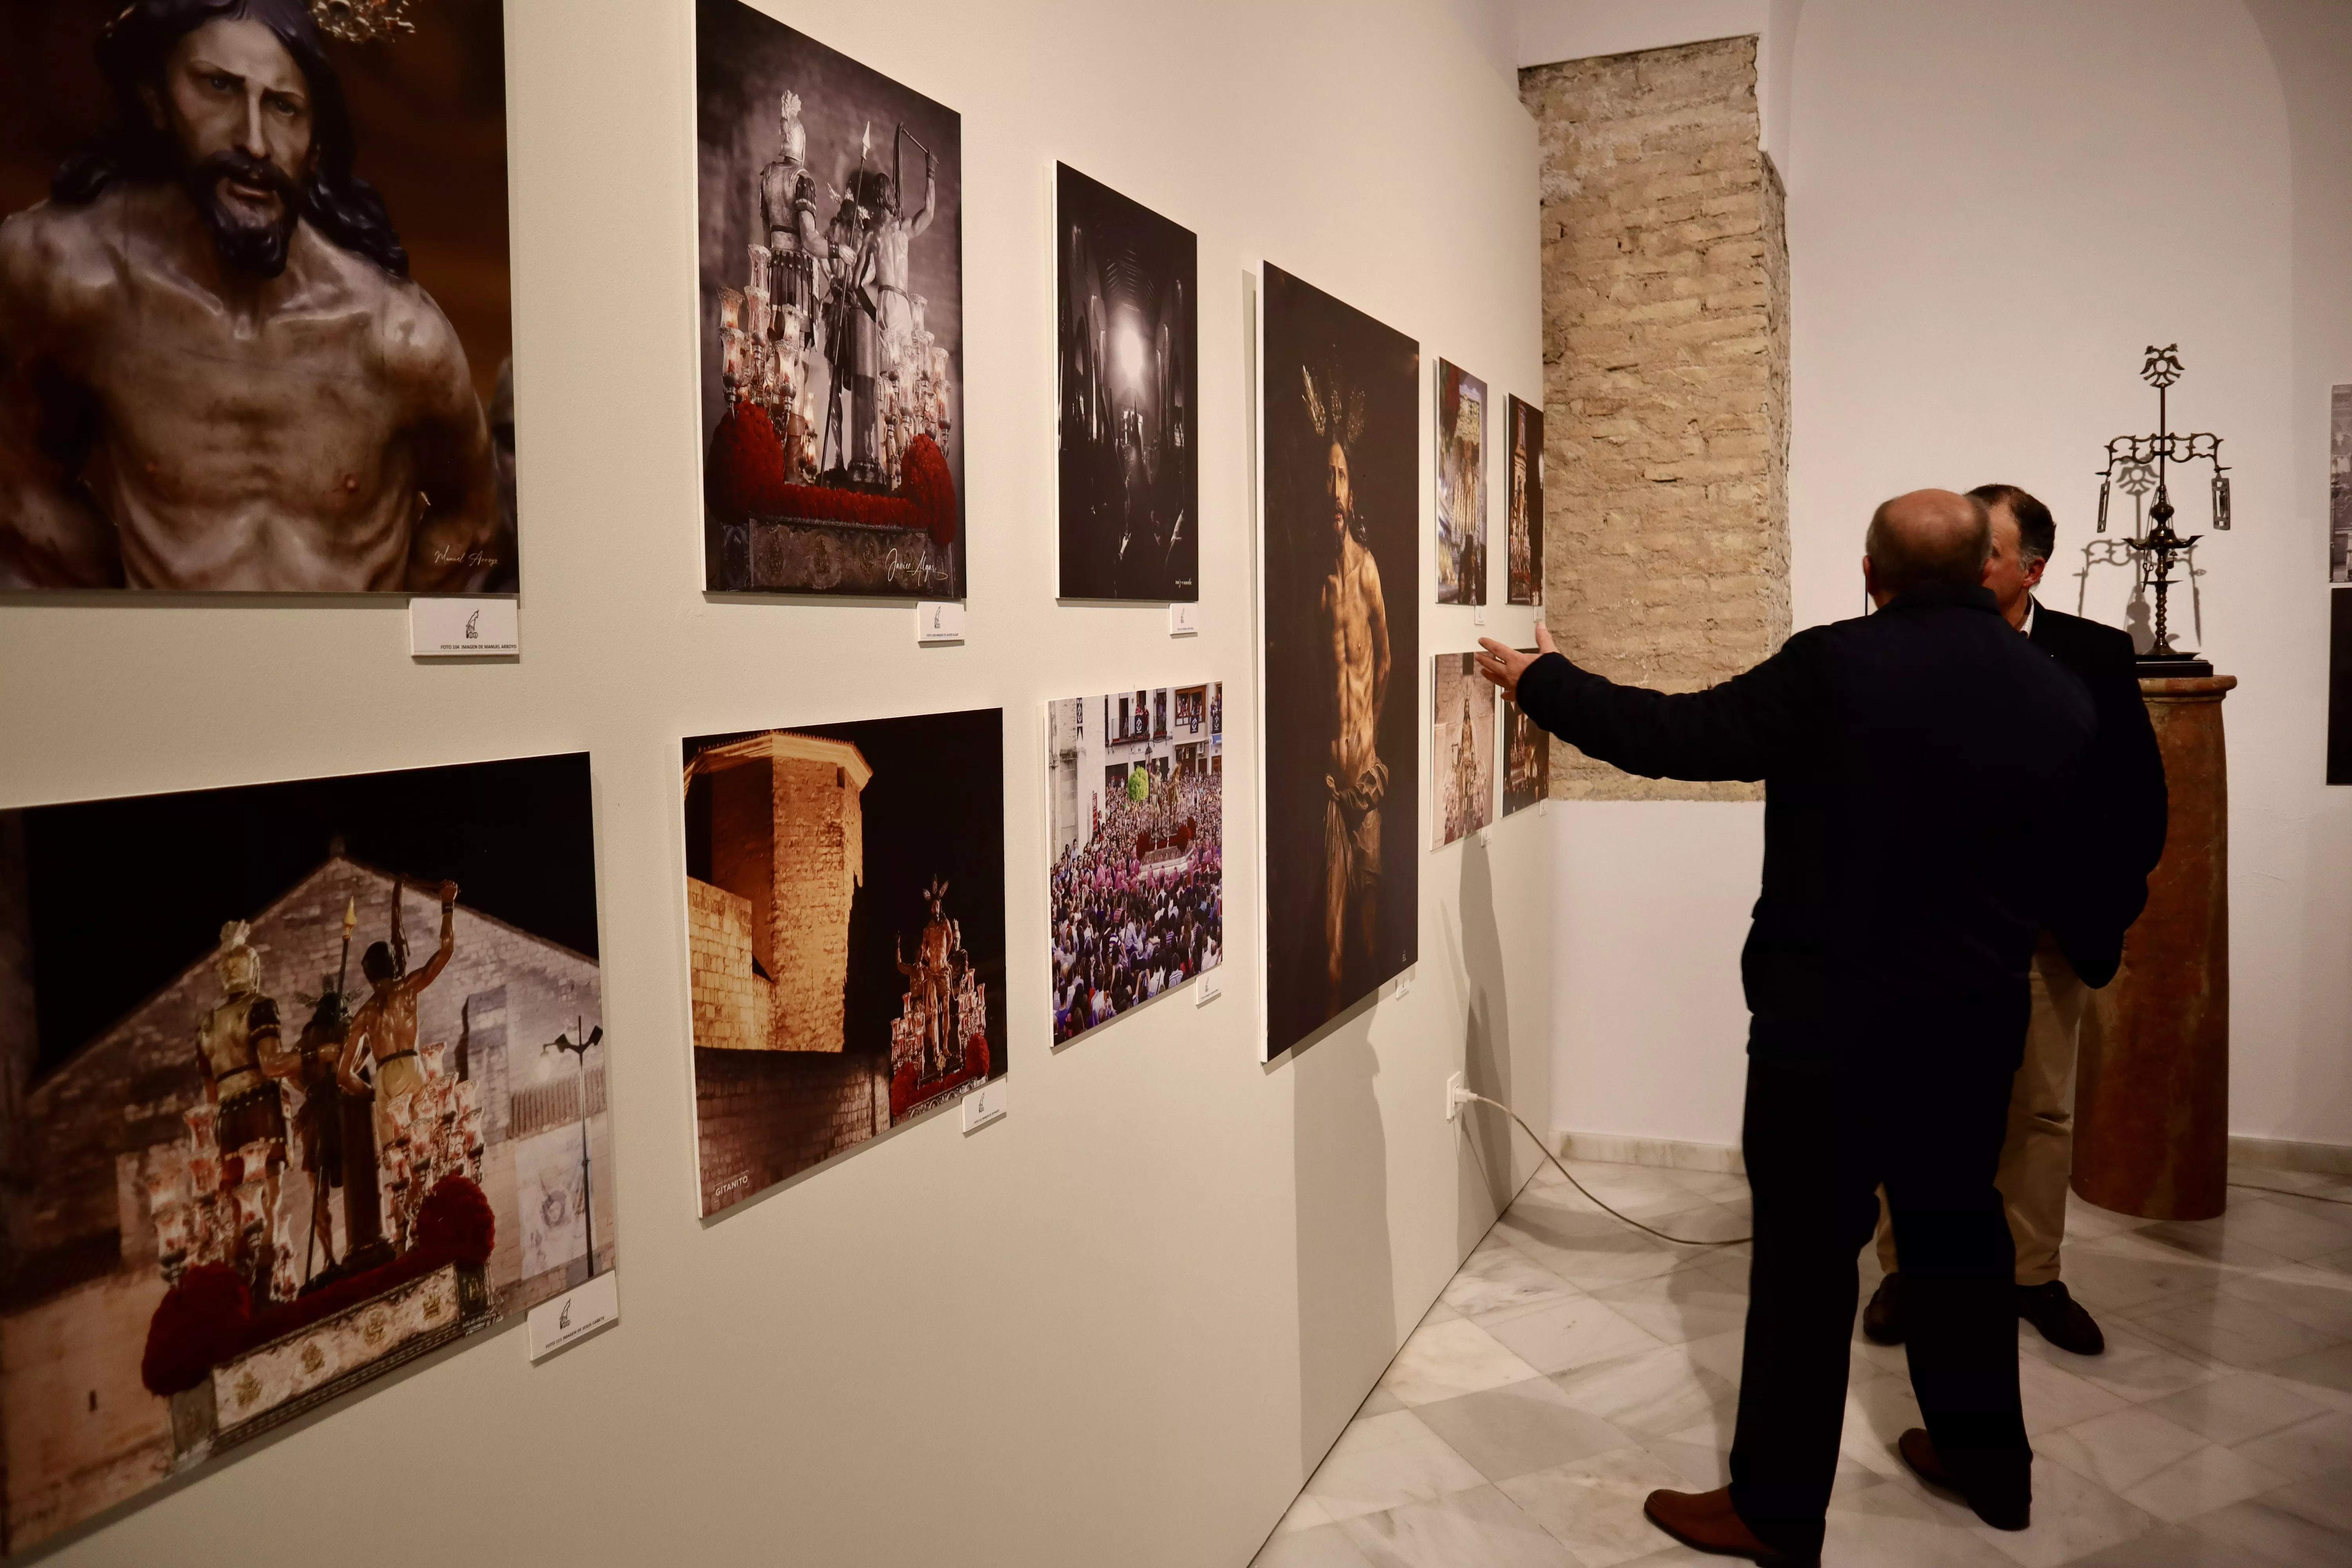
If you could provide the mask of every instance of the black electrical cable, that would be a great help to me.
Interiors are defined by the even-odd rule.
[[[1670,1243],[1690,1247],[1719,1247],[1736,1245],[1752,1240],[1752,1234],[1717,1240],[1696,1240],[1671,1236],[1616,1210],[1584,1188],[1549,1149],[1542,1139],[1507,1105],[1465,1089],[1457,1091],[1464,1100],[1487,1104],[1502,1110],[1536,1142],[1539,1152],[1578,1192],[1605,1212],[1627,1225]]]

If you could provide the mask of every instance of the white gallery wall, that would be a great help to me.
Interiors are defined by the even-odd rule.
[[[1498,824],[1490,843],[1425,854],[1426,823],[1392,829],[1421,862],[1421,958],[1410,994],[1359,1012],[1299,1057],[1259,1064],[1253,668],[1250,420],[1244,270],[1268,258],[1421,340],[1424,370],[1443,353],[1508,394],[1540,397],[1534,134],[1511,82],[1438,7],[1422,3],[856,6],[766,0],[765,10],[963,114],[970,588],[966,642],[919,651],[906,605],[710,599],[701,589],[691,4],[509,0],[508,10],[523,583],[520,661],[416,665],[398,603],[60,597],[0,603],[0,804],[13,805],[576,749],[593,753],[623,1323],[535,1368],[519,1325],[439,1355],[64,1544],[59,1564],[297,1562],[325,1546],[347,1563],[1244,1563],[1408,1331],[1531,1164],[1491,1112],[1449,1126],[1441,1089],[1454,1070],[1539,1121],[1549,1100],[1553,809]],[[677,742],[681,735],[997,704],[1006,710],[1011,1114],[967,1139],[951,1113],[919,1122],[709,1224],[697,1221]],[[1171,641],[1161,610],[1055,605],[1050,172],[1057,156],[1200,233],[1203,633]],[[1048,698],[1207,678],[1227,682],[1229,961],[1214,1004],[1181,994],[1056,1053],[1047,1047],[1042,704]],[[1424,549],[1423,648],[1397,651],[1396,700],[1426,700],[1427,654],[1530,633],[1528,611],[1437,608]],[[169,889],[124,889],[125,916]]]
[[[2352,7],[2327,0],[1974,0],[1965,5],[1860,0],[1757,0],[1742,30],[1760,32],[1766,138],[1786,180],[1793,298],[1791,513],[1794,619],[1799,627],[1858,613],[1861,531],[1878,500],[1915,486],[2019,483],[2052,504],[2061,532],[2044,602],[2122,625],[2128,569],[2087,562],[2105,440],[2154,428],[2155,399],[2137,376],[2145,346],[2177,342],[2189,371],[2172,396],[2174,427],[2219,432],[2234,471],[2236,529],[2203,544],[2197,591],[2173,600],[2221,670],[2242,680],[2225,707],[2231,763],[2232,1132],[2259,1137],[2352,1144],[2352,792],[2322,784],[2327,647],[2325,531],[2327,385],[2352,380]],[[1745,1021],[1735,965],[1761,853],[1760,805],[1578,803],[1554,809],[1556,909],[1565,940],[1555,976],[1554,1126],[1565,1131],[1736,1142]],[[1521,65],[1592,39],[1597,52],[1720,37],[1738,5],[1530,4],[1517,12]],[[2201,479],[2180,494],[2184,530],[2206,531]]]

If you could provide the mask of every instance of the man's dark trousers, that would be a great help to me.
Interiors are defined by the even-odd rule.
[[[1956,1043],[1934,1078],[1859,1080],[1806,1074],[1750,1056],[1742,1136],[1754,1206],[1754,1248],[1737,1426],[1730,1462],[1732,1500],[1741,1519],[1768,1544],[1796,1556],[1819,1553],[1839,1452],[1858,1287],[1856,1259],[1876,1227],[1876,1186],[1884,1182],[1906,1279],[1909,1369],[1927,1431],[1940,1457],[1979,1500],[2021,1501],[2029,1494],[2031,1456],[2020,1406],[2011,1237],[1994,1180],[2022,1032],[2014,1040]],[[1980,1058],[1982,1066],[1954,1070],[1952,1058]]]

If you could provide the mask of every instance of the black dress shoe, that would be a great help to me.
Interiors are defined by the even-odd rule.
[[[2073,1300],[2063,1282],[2053,1279],[2041,1286],[2016,1286],[2017,1315],[2032,1324],[2048,1342],[2078,1355],[2097,1355],[2105,1350],[2104,1333],[2085,1309]]]
[[[1960,1495],[1983,1521],[1993,1528],[2011,1531],[2026,1530],[2030,1524],[2030,1497],[2014,1500],[1989,1500],[1969,1490],[1941,1459],[1925,1428],[1910,1428],[1898,1438],[1897,1452],[1910,1468],[1928,1484]]]
[[[1861,1321],[1864,1335],[1874,1343],[1890,1346],[1903,1343],[1906,1331],[1903,1289],[1900,1273],[1885,1275],[1864,1309]]]

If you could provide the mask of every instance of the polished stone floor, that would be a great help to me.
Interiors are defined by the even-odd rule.
[[[1916,1482],[1894,1454],[1895,1437],[1919,1419],[1901,1352],[1871,1345],[1855,1331],[1844,1438],[1823,1560],[1830,1568],[2033,1568],[2065,1563],[2135,1568],[2352,1563],[2352,1180],[2236,1167],[2231,1178],[2313,1196],[2231,1189],[2230,1213],[2208,1223],[2148,1223],[2074,1203],[2063,1269],[2071,1288],[2102,1321],[2109,1348],[2095,1359],[2068,1355],[2021,1324],[2021,1391],[2035,1452],[2033,1526],[2000,1533]],[[1547,1166],[1470,1258],[1413,1333],[1255,1560],[1257,1568],[1596,1568],[1723,1563],[1680,1547],[1645,1521],[1639,1505],[1652,1488],[1709,1489],[1725,1483],[1745,1310],[1746,1247],[1695,1249],[1658,1243],[1600,1214]],[[1571,1162],[1580,1180],[1616,1206],[1676,1236],[1735,1236],[1747,1230],[1747,1185],[1737,1176]],[[1865,1252],[1864,1298],[1878,1274]]]

